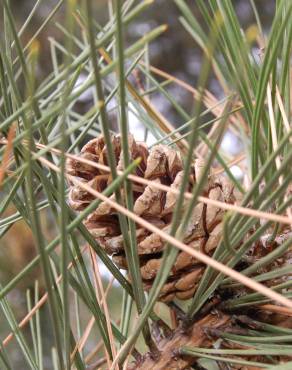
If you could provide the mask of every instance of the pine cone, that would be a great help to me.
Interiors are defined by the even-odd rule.
[[[140,165],[136,168],[136,175],[160,184],[168,185],[172,189],[180,190],[183,174],[183,163],[179,152],[165,145],[157,145],[148,150],[144,143],[136,142],[133,137],[129,135],[129,146],[132,159],[142,158]],[[212,255],[222,235],[222,219],[224,214],[223,210],[215,206],[198,203],[194,209],[184,236],[183,242],[194,248],[207,254]],[[112,258],[119,268],[127,270],[127,263],[125,255],[123,240],[118,221],[117,212],[106,203],[101,203],[97,209],[87,217],[84,223],[88,229],[98,242]],[[134,209],[135,213],[164,231],[169,232],[172,215],[177,198],[171,191],[167,193],[154,187],[133,183]],[[205,268],[197,259],[184,252],[179,252],[168,279],[163,288],[160,295],[160,301],[171,301],[176,297],[180,299],[188,299],[193,296]],[[149,290],[160,267],[162,254],[165,244],[158,234],[152,233],[136,224],[138,254],[140,259],[141,273],[145,290]],[[67,172],[101,193],[111,181],[110,174],[77,160],[69,159],[67,167]],[[233,186],[222,176],[217,176],[210,174],[203,190],[203,195],[211,199],[217,200],[228,203],[234,203]],[[101,136],[90,141],[81,150],[80,159],[85,158],[97,163],[108,165],[107,154],[104,138]],[[70,183],[69,204],[75,210],[80,211],[87,207],[94,198],[90,193]],[[201,160],[196,160],[191,169],[188,187],[188,191],[191,191],[201,175],[204,164]],[[112,142],[118,170],[123,170],[121,136],[112,136]],[[116,199],[113,194],[110,199]]]

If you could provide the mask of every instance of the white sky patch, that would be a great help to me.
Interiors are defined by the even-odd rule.
[[[242,150],[243,145],[240,139],[234,134],[229,130],[224,134],[224,136],[221,143],[221,149],[226,153],[232,157],[233,157],[239,154]],[[240,180],[242,179],[244,174],[243,173],[242,169],[237,165],[233,165],[230,169],[231,173],[233,174],[236,179]]]
[[[238,138],[230,131],[227,131],[224,136],[222,140],[221,145],[222,150],[233,156],[237,155],[242,149],[242,144]]]
[[[132,103],[129,103],[128,117],[129,131],[132,135],[133,134],[136,141],[144,141],[145,137],[145,132],[146,128],[141,122],[138,117],[138,113]],[[94,90],[92,86],[87,89],[78,97],[78,101],[84,103],[89,102],[93,100],[93,94]],[[77,79],[72,93],[76,93],[82,86],[88,78],[87,74],[82,73]],[[154,145],[157,140],[150,131],[148,131],[146,142],[148,146]],[[112,98],[107,105],[107,110],[110,111],[116,107],[117,103],[115,98]]]
[[[136,141],[144,141],[146,128],[145,127],[138,118],[137,115],[138,115],[136,110],[132,103],[129,103],[128,120],[129,127],[129,131],[134,137]],[[157,141],[156,139],[150,131],[148,131],[146,143],[149,146],[153,144]]]
[[[83,103],[89,102],[93,100],[93,94],[94,88],[92,86],[87,89],[78,97],[78,101],[82,102]],[[81,73],[78,77],[75,83],[73,90],[73,94],[77,92],[82,86],[88,78],[87,74]]]
[[[107,268],[104,264],[103,262],[98,259],[98,265],[100,273],[100,274],[104,280],[109,281],[110,281],[113,275],[112,274]],[[118,286],[120,285],[118,281],[116,280],[114,280],[113,284],[114,286]],[[120,270],[120,271],[125,277],[126,273],[125,270]],[[110,256],[109,258],[111,258]]]
[[[232,174],[233,174],[236,179],[242,179],[243,177],[243,172],[241,168],[239,166],[235,165],[231,167],[230,170]]]

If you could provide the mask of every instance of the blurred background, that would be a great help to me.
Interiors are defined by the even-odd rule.
[[[126,42],[130,43],[153,28],[161,24],[168,24],[168,30],[151,44],[149,49],[150,63],[164,71],[187,82],[195,88],[201,67],[202,55],[201,50],[182,26],[179,20],[179,11],[171,0],[157,0],[144,13],[128,26],[126,36]],[[20,272],[35,255],[35,248],[32,236],[29,229],[23,221],[17,221],[0,241],[0,269],[1,287],[5,286],[16,274]],[[41,46],[40,60],[37,78],[40,81],[44,79],[52,69],[49,38],[54,38],[62,44],[64,35],[57,23],[62,24],[65,9],[61,8],[55,16],[53,20],[43,31],[38,38]],[[39,280],[40,294],[43,294],[41,271],[37,268],[30,276],[25,278],[18,287],[9,294],[9,301],[18,321],[22,319],[27,312],[26,293],[27,289],[33,290],[35,278]],[[47,0],[42,2],[28,27],[22,36],[23,45],[29,40],[48,15],[57,2],[53,0]],[[245,31],[255,23],[253,12],[249,0],[231,0],[234,5],[242,26]],[[152,102],[159,110],[174,126],[178,126],[183,122],[171,105],[157,93],[151,96]],[[11,0],[12,9],[19,30],[36,3],[32,0]],[[275,0],[255,0],[265,31],[269,30],[274,12]],[[178,103],[187,111],[191,112],[193,103],[192,95],[175,84],[169,85],[169,91]],[[45,305],[40,311],[42,324],[44,331],[47,335],[44,339],[44,348],[48,348],[45,369],[51,369],[49,349],[52,335],[49,321],[47,318],[48,310]],[[99,24],[105,24],[108,19],[108,1],[104,0],[95,1],[95,11],[93,15]],[[15,368],[25,369],[22,356],[13,339],[7,346],[7,351],[12,358]],[[210,77],[208,89],[217,97],[221,97],[222,93],[221,88],[215,79]],[[10,331],[1,311],[0,316],[0,341],[4,340]],[[109,303],[112,307],[121,302],[121,296],[117,286],[109,295]],[[44,212],[43,217],[43,227],[50,240],[54,236],[54,232],[51,228],[50,220]],[[89,91],[81,96],[79,109],[82,114],[83,105],[89,104],[92,96]],[[233,149],[235,138],[225,138],[226,145]],[[199,13],[196,7],[196,0],[188,1],[197,17]],[[11,207],[4,217],[15,214],[16,210]],[[134,127],[139,124],[133,116],[130,124]],[[85,323],[88,319],[87,312],[83,312]],[[22,332],[28,336],[29,327]],[[95,344],[96,342],[94,331],[92,337]],[[254,53],[260,53],[255,48]],[[105,280],[109,278],[105,275]]]
[[[182,26],[179,19],[180,14],[175,4],[170,0],[155,0],[151,6],[133,22],[128,25],[126,39],[129,43],[159,25],[168,24],[168,31],[150,44],[150,54],[151,64],[195,86],[201,66],[201,50]],[[63,33],[52,21],[40,35],[41,49],[39,72],[39,78],[46,76],[52,68],[50,60],[50,45],[47,37],[54,38],[62,43]],[[29,27],[23,36],[23,43],[31,38],[35,31],[44,21],[52,9],[58,2],[57,0],[45,0],[39,7]],[[232,0],[244,32],[255,23],[253,11],[249,0]],[[258,10],[265,31],[270,28],[275,8],[275,0],[255,0],[255,4]],[[36,2],[33,0],[11,0],[14,13],[19,29],[22,25]],[[94,1],[95,12],[94,16],[99,24],[105,24],[108,18],[108,0]],[[193,103],[191,96],[183,90],[178,88],[174,83],[170,88],[180,105],[188,109]],[[164,101],[160,102],[157,95],[157,103],[160,109],[170,120],[175,118],[175,113]],[[210,80],[209,90],[217,96],[221,94],[220,86],[215,79]],[[185,2],[189,4],[198,20],[200,20],[199,11],[196,6],[196,0],[189,0]],[[55,16],[53,21],[62,23],[63,12],[62,7]]]

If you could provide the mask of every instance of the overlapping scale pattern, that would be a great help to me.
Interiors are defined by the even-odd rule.
[[[144,142],[136,142],[131,135],[128,137],[131,159],[141,158],[141,162],[136,171],[135,175],[150,180],[154,183],[164,184],[175,190],[180,190],[183,176],[183,163],[180,153],[167,145],[157,145],[148,150]],[[222,233],[222,219],[225,211],[215,206],[198,203],[194,208],[184,235],[183,242],[193,248],[201,251],[209,255],[213,253],[220,240]],[[93,236],[111,257],[119,268],[127,270],[127,263],[124,248],[124,244],[119,225],[117,211],[106,203],[101,203],[96,210],[89,215],[84,223]],[[172,215],[178,196],[172,192],[166,192],[158,189],[152,185],[145,186],[138,183],[133,183],[134,209],[135,213],[164,231],[169,233]],[[170,274],[160,294],[160,301],[170,301],[175,298],[188,299],[193,295],[206,267],[193,257],[184,252],[179,252]],[[77,178],[99,192],[103,191],[111,181],[110,172],[103,171],[86,163],[82,162],[82,158],[108,166],[107,151],[103,135],[90,141],[83,147],[79,156],[80,160],[72,159],[68,160],[67,169],[68,173]],[[161,265],[162,254],[165,247],[165,243],[160,236],[137,225],[137,245],[140,262],[141,273],[145,290],[149,290]],[[228,203],[234,203],[233,187],[225,177],[210,174],[203,190],[203,195],[208,198]],[[80,211],[87,207],[94,198],[90,193],[71,183],[69,195],[69,204],[75,211]],[[187,190],[191,192],[201,175],[204,165],[203,160],[195,160],[192,166]],[[123,159],[120,135],[113,135],[111,139],[118,170],[123,170]],[[115,194],[110,197],[115,200]]]

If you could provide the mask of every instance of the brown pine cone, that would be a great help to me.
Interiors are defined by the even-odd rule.
[[[143,158],[136,170],[136,175],[160,184],[168,185],[172,189],[179,190],[182,181],[183,171],[183,163],[179,152],[165,145],[158,145],[148,150],[145,143],[137,142],[129,135],[129,147],[132,160],[139,157]],[[184,243],[211,256],[222,235],[222,219],[224,214],[223,210],[215,206],[198,203],[194,208],[190,221],[185,233]],[[127,270],[127,264],[122,237],[117,216],[117,212],[106,203],[101,203],[97,209],[87,217],[84,223],[93,236],[112,258],[119,268]],[[172,214],[176,203],[177,196],[170,192],[166,193],[150,185],[146,186],[133,182],[134,212],[138,215],[166,232],[169,232]],[[205,268],[197,259],[184,252],[179,252],[175,263],[160,295],[160,301],[171,301],[176,297],[180,299],[189,299],[194,293]],[[162,254],[165,243],[159,236],[137,225],[137,243],[140,260],[141,272],[145,290],[149,290],[160,267]],[[111,174],[76,160],[69,159],[67,169],[68,173],[100,192],[104,190],[111,181]],[[212,199],[228,203],[234,203],[233,186],[223,177],[210,174],[203,191],[203,195]],[[80,158],[85,158],[94,162],[106,165],[108,164],[106,148],[103,136],[88,142],[81,151]],[[94,196],[77,186],[70,184],[69,203],[74,210],[80,211],[90,204]],[[204,165],[201,160],[196,160],[192,167],[187,191],[191,191],[200,177]],[[112,142],[118,170],[123,170],[123,165],[120,136],[112,136]],[[116,199],[113,194],[110,199]]]

